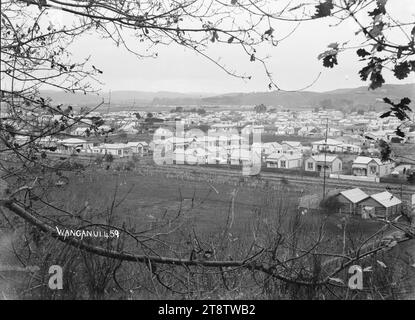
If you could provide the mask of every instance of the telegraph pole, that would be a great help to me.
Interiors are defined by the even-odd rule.
[[[111,88],[109,91],[109,95],[108,104],[107,113],[109,113],[111,104]]]
[[[324,159],[323,176],[323,200],[325,199],[326,191],[326,164],[327,146],[328,126],[328,118],[326,118],[326,129],[325,136],[324,153]]]

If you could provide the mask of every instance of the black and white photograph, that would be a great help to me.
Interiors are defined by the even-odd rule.
[[[239,317],[253,319],[289,300],[415,300],[415,0],[1,0],[0,209],[0,300],[72,300],[141,301],[140,312],[148,312],[145,319],[185,319]]]

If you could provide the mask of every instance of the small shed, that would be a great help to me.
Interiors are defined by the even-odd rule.
[[[341,205],[339,209],[339,213],[358,214],[359,214],[358,209],[358,203],[370,197],[365,192],[358,188],[356,188],[347,190],[341,192],[336,196]]]
[[[362,200],[359,204],[359,208],[363,215],[366,211],[369,215],[379,217],[387,217],[395,215],[399,213],[401,208],[401,200],[396,197],[392,194],[386,191],[372,195],[368,199]]]

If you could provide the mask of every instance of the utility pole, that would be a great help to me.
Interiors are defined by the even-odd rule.
[[[109,91],[109,95],[108,104],[107,113],[109,113],[111,104],[111,88]]]
[[[324,153],[324,158],[323,175],[323,200],[325,199],[326,191],[326,164],[327,146],[328,126],[328,118],[326,118],[326,129],[325,136]]]

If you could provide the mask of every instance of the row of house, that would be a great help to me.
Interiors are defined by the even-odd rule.
[[[273,154],[266,158],[266,166],[269,168],[298,169],[303,169],[309,172],[322,172],[325,170],[326,174],[342,172],[342,160],[338,156],[318,154],[319,155],[312,155],[304,159],[303,155],[300,153],[295,153],[293,154]],[[304,163],[304,169],[303,166],[303,161]]]
[[[131,156],[136,155],[142,156],[148,152],[148,144],[143,141],[139,142],[116,143],[114,144],[110,143],[106,143],[95,146],[85,150],[87,152],[97,154],[110,154],[114,156],[122,158]]]
[[[155,150],[162,150],[169,155],[164,154],[163,157],[172,163],[207,164],[227,164],[238,165],[251,162],[259,156],[263,163],[269,168],[294,169],[302,169],[306,171],[330,174],[341,174],[343,170],[343,161],[338,155],[334,154],[320,153],[308,156],[304,155],[312,150],[309,148],[302,146],[300,142],[294,141],[289,141],[262,143],[255,143],[249,146],[247,139],[242,136],[229,133],[228,135],[221,133],[222,134],[196,137],[198,136],[184,138],[178,137],[172,137],[156,140],[150,143],[150,149]],[[394,166],[393,162],[383,162],[377,158],[361,156],[357,156],[352,163],[352,176],[381,177],[390,174]]]
[[[164,163],[181,164],[207,164],[230,165],[238,165],[249,166],[254,163],[261,164],[261,157],[260,153],[254,150],[237,148],[233,149],[217,148],[210,148],[206,149],[200,148],[189,148],[187,149],[177,149],[171,153],[163,154],[162,158]],[[157,162],[157,154],[155,154],[155,159]]]
[[[321,154],[313,155],[304,158],[301,153],[288,154],[284,153],[274,153],[267,157],[265,161],[268,168],[299,169],[303,169],[309,172],[326,172],[327,175],[339,173],[343,172],[343,161],[336,155]],[[353,160],[352,167],[352,176],[379,177],[390,175],[395,165],[392,161],[383,162],[378,158],[367,157],[363,156],[358,156]]]
[[[36,142],[37,143],[45,147],[55,147],[57,153],[62,153],[66,154],[79,153],[106,154],[110,154],[117,157],[128,157],[134,155],[145,155],[149,150],[149,146],[147,142],[143,141],[123,143],[106,143],[98,144],[82,139],[78,138],[56,139],[58,138],[45,137]]]

